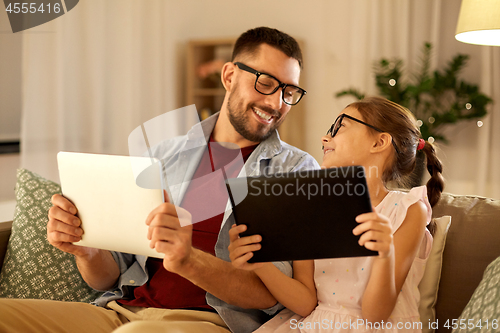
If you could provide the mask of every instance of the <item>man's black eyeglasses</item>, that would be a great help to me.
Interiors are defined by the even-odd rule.
[[[283,83],[276,78],[269,74],[259,72],[254,69],[243,64],[243,63],[238,62],[233,63],[240,69],[245,71],[256,75],[256,78],[254,87],[256,91],[264,95],[269,95],[274,94],[280,87],[283,90],[282,97],[283,102],[289,105],[293,105],[297,104],[306,93],[304,89],[296,86]]]
[[[330,134],[332,138],[337,134],[342,124],[343,119],[346,118],[350,119],[357,122],[367,126],[379,132],[383,133],[384,131],[378,128],[360,120],[348,115],[343,113],[337,117],[335,121],[327,132],[326,135]],[[392,143],[397,153],[399,154],[399,151],[394,140],[392,140]]]

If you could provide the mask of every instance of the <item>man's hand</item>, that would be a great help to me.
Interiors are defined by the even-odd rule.
[[[230,240],[230,245],[228,246],[229,254],[232,264],[236,268],[247,270],[254,270],[262,267],[264,263],[248,263],[248,260],[253,257],[253,252],[259,250],[261,247],[260,241],[262,239],[260,235],[255,235],[239,238],[239,234],[247,229],[246,225],[238,225],[234,224],[229,232]]]
[[[48,216],[49,220],[47,226],[47,238],[49,243],[60,250],[74,255],[78,257],[87,257],[95,255],[99,250],[97,249],[79,246],[73,244],[71,243],[80,241],[83,234],[83,230],[81,227],[81,220],[76,216],[77,210],[74,204],[60,194],[56,194],[52,196],[51,201],[53,205],[49,210]]]
[[[270,293],[255,273],[236,269],[228,262],[193,247],[192,242],[192,234],[191,215],[184,209],[173,205],[168,200],[152,211],[146,221],[151,248],[166,255],[163,261],[164,268],[183,277],[199,287],[227,302],[234,305],[247,308],[263,309],[268,308],[276,304],[276,300]]]
[[[149,227],[147,236],[150,241],[150,247],[155,249],[157,252],[165,254],[163,264],[165,269],[172,272],[177,272],[187,264],[192,255],[192,235],[191,214],[184,209],[173,205],[168,200],[167,194],[165,193],[166,202],[162,204],[153,210],[146,219],[146,223]],[[181,222],[185,226],[181,227]]]

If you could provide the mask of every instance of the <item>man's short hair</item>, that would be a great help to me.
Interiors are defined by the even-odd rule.
[[[251,29],[243,33],[237,40],[234,47],[232,55],[232,62],[240,54],[246,53],[253,55],[260,45],[264,43],[269,45],[283,52],[284,54],[297,60],[301,69],[303,65],[302,53],[299,45],[295,39],[287,34],[280,31],[279,30],[266,27],[259,27],[257,28]]]

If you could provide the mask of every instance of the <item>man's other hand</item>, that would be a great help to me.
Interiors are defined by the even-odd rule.
[[[149,215],[145,223],[149,226],[147,236],[150,241],[150,247],[155,249],[157,252],[165,254],[163,263],[166,270],[173,272],[177,272],[188,263],[192,252],[192,235],[191,214],[184,209],[171,204],[168,200],[167,194],[165,193],[166,202],[154,209]]]

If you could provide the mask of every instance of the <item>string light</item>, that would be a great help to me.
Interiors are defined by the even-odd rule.
[[[432,144],[433,142],[434,144],[435,140],[432,136],[428,138],[427,141]]]
[[[481,121],[477,121],[477,125],[479,128],[483,126],[484,123]]]
[[[423,125],[423,121],[421,120],[417,120],[416,124],[419,128],[420,127]]]
[[[432,123],[431,124],[435,122],[435,118],[433,117],[429,117],[428,121],[430,122],[428,123]]]
[[[396,80],[394,79],[390,79],[389,82],[390,87],[391,86],[395,86],[396,84]]]
[[[466,103],[465,107],[466,107],[467,110],[470,110],[472,108],[472,104],[470,103]]]

